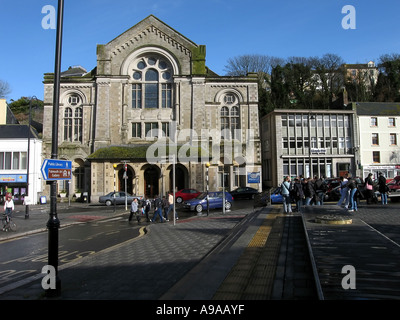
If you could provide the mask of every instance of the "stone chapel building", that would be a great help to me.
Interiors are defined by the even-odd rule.
[[[72,67],[61,74],[58,146],[58,159],[71,160],[73,165],[73,177],[70,185],[64,181],[59,181],[59,190],[66,189],[73,195],[79,192],[87,192],[92,202],[114,190],[126,190],[130,193],[150,197],[172,191],[173,163],[175,158],[175,189],[192,188],[205,192],[207,164],[209,162],[209,190],[221,190],[223,184],[227,191],[239,186],[251,186],[261,190],[261,157],[259,127],[257,75],[252,74],[242,77],[227,77],[217,75],[206,66],[206,47],[193,42],[151,14],[139,23],[106,44],[97,46],[97,66],[89,72],[81,67]],[[52,107],[54,74],[48,72],[44,77],[44,105],[43,158],[50,158],[52,135]]]

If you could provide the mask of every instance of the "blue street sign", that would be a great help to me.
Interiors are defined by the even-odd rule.
[[[46,180],[70,180],[72,177],[72,162],[67,160],[49,159],[44,159],[41,169],[42,175],[45,181]]]

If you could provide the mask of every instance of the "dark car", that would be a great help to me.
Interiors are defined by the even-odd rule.
[[[182,207],[191,211],[195,211],[199,213],[203,211],[203,210],[207,210],[207,194],[205,191],[195,198],[184,202]],[[222,191],[210,191],[209,194],[209,209],[223,208],[223,195]],[[232,206],[234,198],[232,196],[229,192],[225,192],[225,209],[229,210]]]
[[[200,195],[201,193],[201,192],[195,189],[184,189],[177,191],[175,194],[176,201],[177,203],[181,203],[184,201],[192,199]]]
[[[134,196],[129,194],[122,191],[117,191],[119,192],[115,192],[115,199],[114,196],[114,192],[111,192],[106,195],[102,196],[99,197],[99,201],[100,203],[104,203],[108,206],[110,206],[114,204],[114,198],[115,200],[115,204],[125,204],[125,194],[127,197],[127,203],[130,205],[135,198],[139,200],[139,201],[143,199],[143,196]]]
[[[236,189],[229,192],[235,199],[254,199],[255,197],[259,192],[257,189],[249,187],[240,187]]]

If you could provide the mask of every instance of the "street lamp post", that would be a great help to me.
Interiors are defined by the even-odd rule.
[[[209,214],[209,170],[210,164],[208,161],[206,164],[206,189],[207,205],[207,217]]]
[[[51,181],[50,188],[50,210],[49,219],[47,223],[48,233],[48,265],[52,266],[54,269],[56,277],[56,285],[54,289],[53,288],[47,289],[46,294],[49,297],[53,297],[60,296],[61,292],[61,281],[58,276],[58,235],[60,224],[60,222],[57,216],[57,181]],[[52,136],[51,159],[58,159],[58,129],[59,107],[60,85],[61,52],[62,46],[62,31],[63,21],[64,1],[60,0],[58,2],[57,26],[56,41],[55,66],[54,78],[53,101],[53,110],[52,119],[53,121]]]
[[[30,167],[29,169],[30,163],[30,144],[31,128],[32,116],[31,118],[32,106],[32,101],[34,98],[37,102],[37,100],[36,96],[33,96],[30,101],[29,104],[29,111],[28,130],[28,134],[27,138],[28,138],[27,158],[27,187],[25,196],[25,200],[29,200],[25,202],[25,219],[29,219],[29,201],[30,203],[29,194],[29,183]]]
[[[113,203],[114,201],[114,214],[116,211],[116,172],[117,164],[113,164],[114,180],[114,192],[113,196],[114,200]]]

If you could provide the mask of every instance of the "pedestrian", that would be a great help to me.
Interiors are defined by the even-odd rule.
[[[287,176],[282,183],[281,188],[281,193],[283,200],[283,205],[285,214],[286,213],[291,213],[292,211],[291,202],[292,200],[290,196],[291,185],[289,176]]]
[[[11,215],[15,208],[14,207],[14,203],[12,197],[10,193],[7,193],[6,195],[6,199],[4,205],[4,214],[7,218],[11,217]],[[4,228],[3,229],[4,231]]]
[[[131,204],[130,213],[130,215],[128,221],[130,222],[132,219],[133,215],[135,215],[139,224],[140,220],[140,215],[138,213],[138,202],[137,198],[134,198]]]
[[[168,216],[167,214],[168,208],[169,206],[168,201],[165,196],[163,196],[162,201],[162,212],[163,216],[166,221],[170,221],[168,220]]]
[[[347,186],[348,180],[348,175],[346,174],[345,176],[341,176],[340,179],[340,187],[339,185],[340,195],[341,195],[337,205],[340,206],[344,203],[344,207],[347,209],[348,208],[349,200],[349,190]]]
[[[327,185],[323,176],[319,177],[321,178],[315,180],[315,190],[317,197],[316,205],[323,205],[324,201],[325,194],[327,190]]]
[[[312,204],[313,199],[315,199],[315,194],[314,183],[313,179],[309,177],[305,183],[304,186],[305,204],[305,205],[309,205]]]
[[[167,221],[169,221],[168,218],[169,212],[174,209],[174,197],[172,192],[169,192],[168,195],[168,205],[169,205],[167,210],[166,217]],[[174,213],[176,221],[177,220],[179,219],[176,213],[176,210]]]
[[[389,190],[389,189],[386,183],[386,179],[382,173],[383,172],[379,172],[378,185],[378,190],[381,196],[381,204],[383,205],[387,205],[387,193]]]
[[[349,190],[349,201],[348,212],[358,211],[357,210],[358,208],[357,204],[357,200],[356,193],[358,192],[357,183],[356,179],[352,178],[351,177],[348,181],[347,186]]]
[[[372,178],[373,174],[371,173],[369,173],[367,177],[365,179],[365,189],[367,204],[371,204],[373,201],[373,183]]]
[[[160,222],[163,222],[164,220],[163,216],[162,215],[162,201],[159,197],[157,194],[154,201],[154,215],[152,220],[150,221],[154,223],[158,215],[160,218]]]
[[[146,216],[147,222],[150,222],[151,221],[149,217],[149,213],[151,209],[151,203],[150,199],[145,199],[143,202],[144,213]]]
[[[293,193],[293,197],[296,204],[296,208],[295,211],[297,212],[301,212],[301,208],[303,203],[304,195],[302,183],[298,177],[296,177],[294,181],[293,189],[294,189]]]

